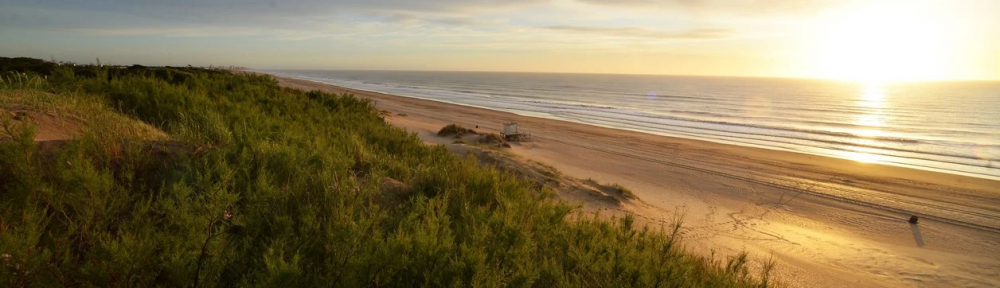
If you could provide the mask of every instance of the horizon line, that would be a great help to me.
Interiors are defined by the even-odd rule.
[[[320,69],[312,68],[306,69],[284,68],[263,68],[243,67],[252,70],[262,70],[289,71],[293,70],[304,71],[358,71],[381,72],[448,72],[471,73],[501,73],[542,74],[565,74],[588,75],[611,75],[634,76],[662,76],[685,77],[707,77],[730,78],[784,79],[799,80],[813,80],[862,83],[871,81],[851,79],[835,78],[809,77],[781,76],[759,76],[737,75],[718,75],[696,74],[660,74],[652,73],[648,74],[640,73],[611,73],[589,72],[566,72],[544,71],[500,71],[478,70],[441,70],[419,69]],[[935,82],[1000,82],[1000,78],[994,79],[980,78],[978,79],[929,79],[907,80],[889,80],[877,81],[883,84],[906,83]]]

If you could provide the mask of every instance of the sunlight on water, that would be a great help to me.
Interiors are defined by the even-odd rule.
[[[874,126],[878,127],[883,126],[882,121],[882,117],[879,112],[879,114],[870,114],[860,115],[854,123],[858,125],[869,126]]]
[[[1000,103],[996,93],[1000,90],[1000,82],[882,83],[875,81],[866,83],[788,79],[765,79],[632,75],[583,75],[516,73],[421,72],[405,71],[291,71],[294,77],[354,88],[554,119],[669,136],[689,138],[740,145],[806,152],[863,162],[874,162],[1000,179],[1000,120]]]
[[[858,115],[854,122],[855,125],[864,126],[864,128],[855,130],[853,134],[863,137],[875,137],[884,135],[880,127],[884,126],[883,121],[884,119],[882,110],[885,106],[885,94],[883,88],[877,84],[868,84],[860,96],[860,101],[857,102],[860,108],[867,108],[864,113]]]
[[[880,130],[876,129],[864,129],[860,130],[855,130],[855,135],[863,137],[876,137],[885,135],[885,133]]]
[[[859,98],[858,104],[859,108],[866,108],[863,113],[858,115],[853,124],[860,126],[864,128],[854,130],[853,134],[860,137],[872,138],[887,135],[880,128],[884,126],[883,121],[882,110],[885,106],[885,95],[884,90],[881,85],[872,83],[865,86]],[[866,147],[851,147],[852,151],[842,151],[843,158],[865,163],[877,163],[883,157],[877,154],[877,150]],[[858,139],[855,143],[866,146],[873,146],[877,144],[873,139]]]
[[[840,151],[836,154],[840,154],[841,158],[848,159],[860,162],[867,163],[885,163],[887,159],[885,156],[879,154],[877,150],[869,147],[850,147],[851,151]],[[875,141],[868,139],[863,139],[859,144],[866,145],[872,145]]]
[[[858,162],[867,163],[878,163],[879,155],[858,152],[844,151],[841,153],[843,156],[843,158],[853,160]]]
[[[870,83],[866,85],[861,97],[864,103],[869,104],[864,106],[874,108],[881,108],[884,103],[885,94],[883,89],[880,84],[874,83]]]

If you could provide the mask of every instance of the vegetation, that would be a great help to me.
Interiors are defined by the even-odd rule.
[[[631,190],[625,187],[618,184],[611,184],[611,187],[615,189],[617,193],[628,199],[637,199],[637,198]]]
[[[721,261],[691,256],[679,248],[677,226],[660,229],[636,228],[634,216],[609,220],[587,216],[550,198],[550,193],[512,175],[478,166],[475,159],[454,157],[441,146],[426,146],[414,135],[388,125],[370,101],[356,97],[283,89],[267,76],[188,68],[57,67],[43,77],[37,72],[0,77],[0,96],[4,110],[77,111],[82,131],[53,150],[32,139],[39,128],[0,112],[6,140],[0,141],[0,287],[144,287],[155,286],[186,287],[439,286],[748,287],[767,287],[767,274],[750,277],[744,256]],[[148,148],[164,142],[181,143],[187,148],[152,151]],[[380,201],[387,182],[398,201]]]
[[[478,142],[480,143],[494,145],[502,145],[506,143],[506,142],[503,138],[503,137],[498,134],[494,133],[484,133],[483,135],[479,137]]]
[[[444,137],[449,136],[453,136],[460,137],[466,134],[476,134],[476,132],[472,130],[456,124],[451,124],[446,126],[439,130],[438,135]]]
[[[42,75],[49,75],[56,69],[57,65],[56,63],[49,62],[38,59],[21,57],[11,58],[0,57],[0,74],[15,73],[24,73],[29,72]]]
[[[615,183],[609,183],[603,184],[591,178],[589,178],[583,181],[595,187],[600,187],[603,192],[614,195],[618,195],[626,199],[634,200],[638,198],[631,190],[619,184]]]

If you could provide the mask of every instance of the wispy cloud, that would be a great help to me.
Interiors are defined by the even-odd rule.
[[[121,34],[163,31],[169,33],[190,30],[201,30],[197,34],[210,34],[214,31],[229,33],[236,29],[270,32],[285,30],[314,30],[333,22],[381,21],[398,24],[471,25],[482,22],[472,16],[477,13],[487,11],[499,11],[549,2],[549,0],[342,0],[327,1],[319,0],[220,0],[216,1],[184,0],[161,1],[157,0],[95,0],[89,1],[67,0],[0,0],[0,25],[51,30],[78,31],[91,31],[106,30],[113,34]]]
[[[581,2],[593,4],[604,5],[631,6],[661,6],[665,5],[672,6],[682,6],[695,7],[704,5],[708,1],[704,0],[578,0]]]
[[[272,19],[276,18],[325,16],[344,11],[374,11],[406,13],[451,14],[475,12],[476,11],[502,9],[549,2],[549,0],[479,0],[475,1],[457,0],[277,0],[216,0],[212,1],[194,0],[173,0],[169,1],[151,0],[94,0],[90,1],[68,0],[10,0],[0,2],[0,7],[15,7],[38,8],[69,11],[87,11],[142,16],[157,18],[182,19],[200,22],[214,22],[240,19],[249,20]]]
[[[628,37],[645,38],[668,39],[710,39],[723,38],[731,35],[733,31],[729,29],[711,28],[702,28],[676,32],[672,32],[658,31],[636,27],[604,27],[582,26],[573,26],[556,25],[543,27],[544,29],[558,31],[600,35],[614,37]]]
[[[703,13],[724,14],[745,14],[760,13],[799,14],[804,13],[809,14],[829,7],[847,4],[856,0],[813,0],[809,1],[797,0],[578,0],[579,2],[596,5],[623,7],[632,7],[644,9],[684,9]]]

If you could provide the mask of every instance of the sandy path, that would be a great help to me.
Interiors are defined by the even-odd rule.
[[[1000,287],[1000,181],[984,179],[781,151],[776,151],[640,133],[517,115],[497,111],[349,89],[307,81],[278,78],[283,87],[351,93],[377,101],[378,108],[392,112],[390,123],[427,136],[446,124],[456,123],[485,130],[498,130],[502,123],[517,120],[522,130],[533,134],[535,141],[514,146],[515,153],[553,166],[570,176],[619,183],[631,189],[643,201],[626,209],[654,224],[669,220],[677,213],[685,214],[687,245],[696,252],[728,256],[744,250],[761,260],[773,256],[778,263],[780,279],[794,287]],[[922,217],[919,226],[904,222],[912,213]]]

